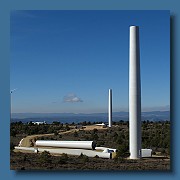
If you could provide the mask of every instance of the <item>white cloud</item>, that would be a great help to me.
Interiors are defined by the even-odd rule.
[[[69,94],[65,96],[64,95],[63,102],[72,102],[70,103],[79,102],[83,102],[83,100],[78,97],[73,93],[71,94]]]

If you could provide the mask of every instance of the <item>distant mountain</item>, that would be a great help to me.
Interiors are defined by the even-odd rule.
[[[12,121],[27,121],[25,122],[34,121],[45,121],[43,120],[50,122],[56,121],[60,121],[64,123],[67,122],[76,122],[89,121],[94,122],[99,121],[106,122],[108,119],[108,113],[95,113],[87,114],[79,113],[81,114],[69,113],[13,113],[12,116]],[[170,111],[153,111],[151,112],[142,112],[142,120],[157,121],[161,121],[170,120]],[[129,113],[127,112],[113,112],[112,117],[113,115],[113,120],[116,121],[122,120],[127,121],[129,118]]]

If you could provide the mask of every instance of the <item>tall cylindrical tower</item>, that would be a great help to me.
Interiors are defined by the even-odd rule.
[[[140,56],[139,37],[139,27],[137,26],[130,26],[130,36],[129,55],[129,141],[130,159],[136,159],[141,158],[141,94],[140,65]]]
[[[109,123],[109,127],[113,126],[112,125],[112,89],[109,89],[109,102],[108,111]]]

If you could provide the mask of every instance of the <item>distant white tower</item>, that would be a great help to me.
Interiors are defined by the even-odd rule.
[[[136,159],[141,158],[141,94],[140,65],[140,58],[139,39],[139,27],[137,26],[130,26],[130,36],[129,55],[129,141],[130,159]]]
[[[109,127],[113,126],[112,125],[112,89],[109,89],[109,102],[108,111],[109,123]]]

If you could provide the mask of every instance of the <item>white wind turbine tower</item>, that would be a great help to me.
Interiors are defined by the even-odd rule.
[[[130,159],[136,159],[141,158],[141,89],[140,70],[140,56],[139,37],[139,27],[137,26],[130,26],[130,36],[129,55],[129,140]]]
[[[109,96],[108,109],[108,119],[109,125],[107,126],[112,127],[112,89],[109,89]]]

